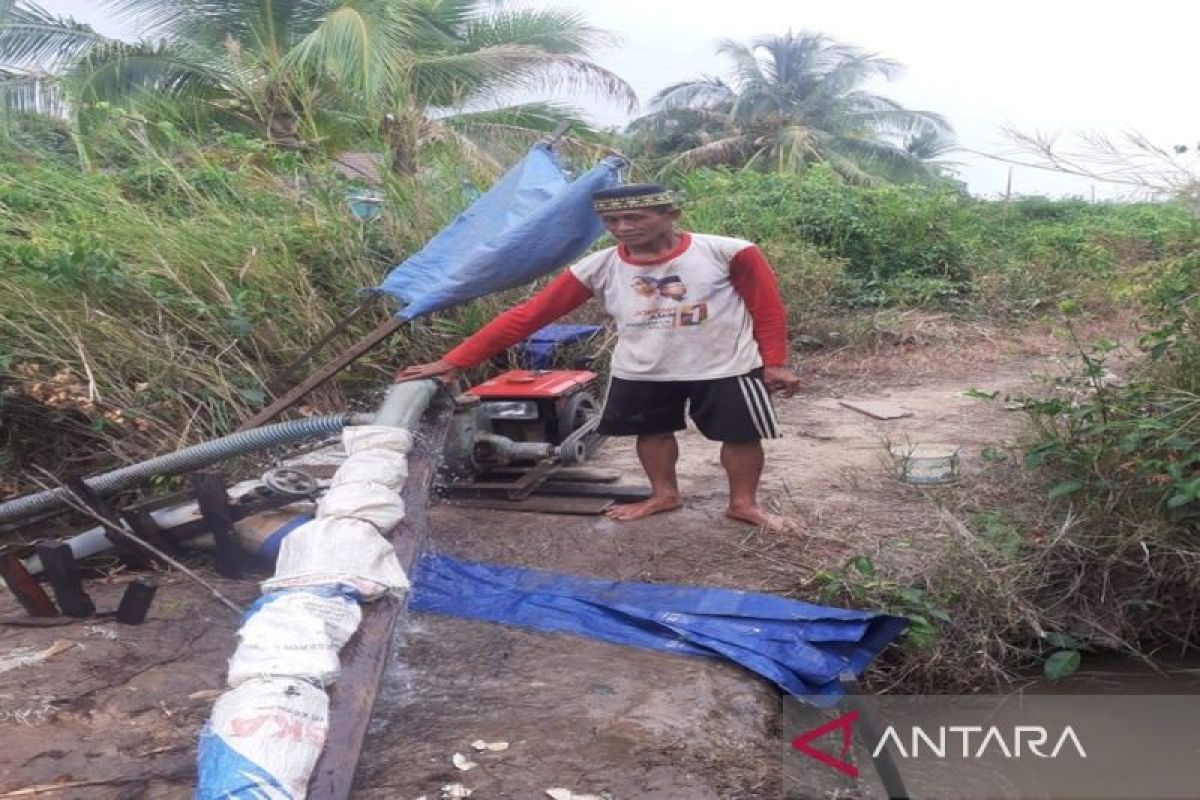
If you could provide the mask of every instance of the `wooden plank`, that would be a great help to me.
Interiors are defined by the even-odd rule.
[[[8,553],[0,556],[0,575],[9,589],[28,614],[34,617],[47,618],[59,616],[59,611],[38,582],[28,571],[19,557],[14,553]]]
[[[115,616],[117,622],[128,625],[141,625],[144,621],[157,590],[157,582],[149,579],[138,579],[128,584],[119,603]]]
[[[608,498],[620,502],[639,501],[647,499],[651,496],[651,487],[643,485],[618,485],[568,482],[546,482],[534,494],[539,495],[590,497]]]
[[[341,668],[337,681],[330,689],[329,732],[309,785],[309,800],[344,800],[350,796],[354,777],[381,678],[391,655],[393,631],[404,609],[404,602],[392,596],[365,606],[363,621],[359,629],[341,653]],[[409,474],[402,492],[407,517],[389,534],[404,570],[410,575],[428,532],[427,511],[431,485],[441,451],[452,405],[439,395],[414,439],[418,443],[409,456]]]
[[[880,420],[889,420],[913,416],[913,412],[897,405],[883,401],[874,401],[870,400],[856,401],[840,400],[839,404],[847,408]]]
[[[624,475],[622,471],[614,469],[583,467],[559,467],[547,477],[547,481],[556,482],[614,483],[620,480]],[[489,469],[481,478],[486,479],[493,477],[501,478],[518,476],[524,473],[526,469],[519,467],[502,467]]]
[[[610,498],[604,498],[561,496],[534,496],[521,500],[511,500],[500,498],[461,498],[449,500],[448,504],[459,507],[571,515],[599,515],[614,505],[615,501]]]
[[[845,694],[844,703],[853,711],[859,711],[858,726],[866,741],[881,741],[883,729],[870,707],[864,700],[867,695],[852,672],[840,674],[838,680]],[[888,800],[909,800],[909,795],[898,767],[891,753],[891,748],[885,747],[880,749],[878,756],[874,756],[869,760],[884,787]]]
[[[618,501],[639,501],[647,499],[651,496],[651,487],[638,485],[620,485],[574,482],[555,482],[547,481],[539,486],[532,492],[532,496],[569,496],[599,498],[606,498]],[[509,492],[514,484],[500,481],[461,481],[438,487],[438,493],[447,499],[503,497],[507,499],[520,499],[510,497]]]

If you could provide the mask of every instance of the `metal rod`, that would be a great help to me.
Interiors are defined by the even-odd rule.
[[[240,425],[237,431],[243,431],[257,427],[270,421],[289,408],[305,396],[384,341],[410,321],[405,319],[391,318],[378,326],[354,344],[262,410]]]
[[[36,547],[58,605],[66,616],[77,618],[87,618],[96,612],[95,604],[83,588],[82,581],[74,558],[68,545],[62,539],[37,543]]]
[[[311,359],[333,340],[336,336],[343,332],[359,317],[374,305],[384,294],[378,290],[374,289],[368,291],[358,305],[334,325],[316,342],[284,368],[277,379],[280,382],[291,379],[296,370]]]
[[[201,515],[211,531],[215,542],[214,565],[218,574],[227,579],[239,579],[243,577],[242,563],[237,547],[233,525],[234,520],[227,493],[224,475],[219,471],[204,471],[191,475],[191,483],[196,496]]]

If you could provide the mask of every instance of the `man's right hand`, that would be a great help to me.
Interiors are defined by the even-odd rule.
[[[439,360],[434,362],[406,367],[397,373],[393,379],[395,383],[424,379],[436,379],[447,385],[452,384],[457,378],[460,372],[458,367],[443,360]]]

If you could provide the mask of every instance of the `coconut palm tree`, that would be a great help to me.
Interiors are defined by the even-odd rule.
[[[411,175],[421,143],[430,139],[452,139],[473,148],[482,136],[550,128],[565,110],[545,103],[489,109],[485,106],[516,92],[564,87],[591,91],[633,107],[637,100],[626,82],[589,60],[588,53],[611,39],[575,12],[504,8],[487,0],[98,0],[120,21],[141,35],[135,43],[104,38],[88,27],[43,11],[30,0],[0,0],[0,96],[8,109],[47,111],[48,103],[37,96],[65,98],[76,107],[99,101],[127,103],[164,98],[220,118],[238,120],[285,144],[314,144],[340,125],[379,127],[390,141],[395,169]]]
[[[871,78],[895,76],[899,64],[809,31],[757,38],[748,45],[726,40],[716,50],[733,63],[729,81],[712,75],[667,86],[651,100],[651,112],[630,125],[630,133],[646,155],[660,158],[667,169],[722,165],[799,172],[812,163],[825,162],[845,178],[862,183],[872,183],[894,174],[927,175],[920,156],[906,148],[906,143],[922,136],[935,136],[944,142],[952,133],[949,123],[937,114],[906,109],[897,102],[861,88]]]

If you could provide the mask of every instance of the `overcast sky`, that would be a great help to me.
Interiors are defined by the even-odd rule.
[[[645,103],[664,84],[723,69],[712,48],[722,36],[744,40],[760,34],[810,29],[898,60],[908,68],[900,78],[873,88],[913,108],[936,111],[949,118],[965,148],[992,153],[1012,152],[1000,129],[1007,125],[1031,132],[1099,132],[1115,135],[1134,128],[1164,147],[1200,142],[1196,48],[1200,22],[1200,3],[1159,0],[1114,4],[1104,11],[1098,3],[1079,0],[1012,0],[1002,3],[938,0],[725,0],[559,0],[551,5],[581,9],[593,23],[622,37],[622,45],[598,54],[597,61],[629,80]],[[1013,191],[1024,194],[1091,194],[1093,182],[1020,167],[1013,168]],[[975,194],[993,195],[1004,192],[1009,166],[959,153],[963,176]],[[125,36],[96,10],[96,0],[38,0],[43,7],[95,25],[101,32]],[[587,108],[601,124],[622,124],[628,117],[615,109],[591,102]],[[1110,196],[1114,190],[1097,184],[1097,195]]]

